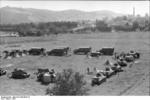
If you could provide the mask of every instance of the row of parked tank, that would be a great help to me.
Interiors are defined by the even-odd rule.
[[[135,60],[140,58],[140,54],[139,52],[131,51],[127,53],[121,52],[123,53],[114,53],[114,48],[103,48],[100,50],[95,52],[91,52],[91,47],[87,48],[79,48],[74,50],[73,53],[76,54],[84,54],[89,55],[95,57],[96,57],[100,55],[109,55],[113,56],[116,62],[116,63],[113,64],[108,61],[105,62],[106,67],[105,69],[100,71],[98,70],[97,70],[96,74],[92,79],[92,83],[91,81],[92,86],[96,84],[98,85],[106,81],[106,79],[119,72],[123,71],[123,68],[127,66],[129,62],[134,62]],[[49,71],[49,69],[41,69],[41,68],[35,73],[37,76],[37,80],[43,83],[48,83],[55,82],[56,75],[54,70]],[[24,70],[25,69],[15,68],[14,71],[9,74],[8,75],[9,78],[15,78],[19,79],[31,77],[29,76],[31,75]],[[64,47],[66,48],[56,49],[54,49],[50,51],[46,51],[46,54],[50,55],[59,56],[67,55],[69,51],[71,51],[72,50],[68,47]],[[32,48],[28,51],[21,51],[26,55],[45,55],[45,49],[43,48]],[[3,75],[4,75],[8,72],[1,68],[0,69],[0,76]],[[18,51],[17,51],[15,52],[20,52]]]
[[[13,58],[20,57],[28,55],[35,55],[50,56],[68,56],[72,54],[71,49],[70,47],[59,47],[61,48],[56,48],[49,51],[48,51],[44,48],[32,48],[28,50],[13,50],[9,51],[7,50],[3,51],[1,56],[0,57],[0,58],[9,59]],[[101,55],[113,55],[114,51],[114,48],[103,48],[94,52],[92,52],[92,48],[90,47],[81,47],[73,50],[73,54],[82,55],[88,55],[92,57],[99,57]]]
[[[92,79],[91,84],[92,86],[97,85],[99,85],[107,80],[107,78],[110,78],[111,76],[123,71],[125,70],[123,68],[128,66],[128,64],[134,62],[138,59],[140,58],[140,54],[139,52],[131,51],[128,53],[123,53],[125,52],[120,53],[116,53],[114,54],[114,58],[116,62],[114,63],[112,63],[108,60],[106,61],[104,65],[106,66],[104,70],[98,70],[97,69],[96,74]],[[88,71],[89,73],[89,68]]]
[[[55,56],[65,56],[70,54],[71,50],[71,48],[67,47],[65,47],[61,48],[63,47],[59,48],[53,49],[49,51],[45,51],[47,50],[43,48],[32,48],[28,50],[16,50],[8,51],[6,50],[2,52],[6,55],[2,58],[6,59],[10,59],[12,58],[19,57],[29,55],[37,56],[41,55],[44,56],[48,55]],[[89,55],[95,57],[97,57],[103,54],[104,55],[113,55],[114,49],[115,48],[104,48],[100,50],[95,52],[91,52],[92,50],[92,48],[90,47],[81,47],[83,48],[74,49],[73,52],[74,54],[81,55]],[[51,72],[49,69],[43,69],[39,68],[35,74],[37,75],[37,81],[39,81],[43,83],[48,83],[55,82],[56,75],[54,70],[52,68]],[[22,79],[30,77],[30,74],[26,71],[23,69],[19,68],[15,68],[12,72],[7,74],[7,71],[2,68],[0,68],[0,76],[4,75],[8,74],[7,75],[9,78]]]
[[[44,69],[38,68],[37,72],[33,73],[37,76],[37,81],[42,82],[40,83],[45,84],[54,83],[55,82],[56,76],[54,69],[48,70],[50,69],[45,68],[47,69]],[[8,74],[6,75],[10,78],[17,79],[22,79],[29,78],[31,74],[30,74],[25,70],[22,68],[15,68],[12,72],[7,74],[7,71],[2,68],[0,68],[0,76],[4,75]]]
[[[104,70],[96,70],[96,74],[95,75],[92,79],[91,84],[92,86],[96,85],[100,85],[102,83],[106,81],[106,79],[111,77],[111,76],[123,71],[125,70],[123,68],[128,66],[128,62],[129,63],[133,62],[140,58],[140,53],[133,51],[128,52],[130,53],[115,53],[114,55],[114,59],[117,61],[114,63],[112,63],[108,60],[106,61],[104,65],[106,66]],[[50,69],[43,69],[39,68],[35,74],[37,75],[37,81],[39,81],[44,84],[53,83],[54,83],[56,78],[56,74],[54,70],[55,69],[48,70]],[[11,73],[12,74],[8,74],[8,76],[9,78],[22,79],[30,77],[30,74],[26,71],[23,69],[19,68],[15,68]],[[4,75],[8,72],[2,68],[0,68],[0,76]],[[88,68],[88,73],[90,73],[89,69]]]

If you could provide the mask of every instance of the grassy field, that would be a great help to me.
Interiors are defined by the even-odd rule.
[[[31,77],[27,79],[22,80],[18,80],[10,79],[5,75],[0,77],[0,95],[45,95],[45,91],[47,87],[51,87],[51,84],[47,86],[41,84],[36,81],[36,77],[33,73],[40,67],[50,68],[54,68],[58,72],[59,72],[66,68],[71,68],[85,75],[85,79],[90,90],[88,95],[149,95],[149,70],[150,62],[149,64],[150,58],[150,34],[147,32],[132,32],[128,33],[124,32],[115,32],[113,33],[104,33],[82,34],[59,34],[58,36],[52,35],[54,36],[44,37],[13,37],[1,38],[0,47],[2,52],[4,49],[21,48],[28,49],[32,47],[43,47],[49,50],[56,47],[61,46],[69,46],[73,49],[83,46],[91,46],[94,51],[102,48],[103,47],[114,47],[116,51],[124,51],[135,50],[141,52],[142,54],[141,58],[138,63],[134,64],[131,68],[127,67],[124,72],[119,73],[119,74],[112,77],[106,81],[106,82],[99,86],[91,87],[90,83],[92,75],[86,75],[86,68],[89,67],[91,71],[95,67],[99,69],[104,69],[104,62],[108,59],[113,61],[111,57],[102,56],[99,58],[93,58],[89,59],[82,55],[74,55],[67,57],[57,57],[51,56],[47,57],[33,56],[28,56],[20,58],[17,58],[6,60],[1,59],[0,66],[11,64],[14,66],[5,68],[9,73],[14,69],[12,68],[21,67],[25,69],[30,73],[31,73]],[[18,47],[12,47],[17,46]]]

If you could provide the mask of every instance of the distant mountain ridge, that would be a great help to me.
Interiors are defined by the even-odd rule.
[[[2,7],[4,8],[0,8],[0,24],[13,24],[26,23],[35,22],[33,23],[44,22],[61,21],[73,21],[88,20],[92,20],[101,19],[105,17],[109,18],[113,18],[114,17],[124,15],[122,14],[117,13],[110,11],[105,10],[101,11],[96,11],[88,12],[77,10],[69,9],[71,10],[57,11],[45,10],[41,9],[25,8],[8,7]]]

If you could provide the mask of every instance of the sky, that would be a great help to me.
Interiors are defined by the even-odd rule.
[[[0,7],[4,7],[6,6],[13,7],[30,8],[41,9],[45,9],[57,11],[64,10],[72,9],[86,11],[91,11],[108,10],[113,11],[117,13],[128,14],[132,14],[133,7],[135,8],[135,12],[136,16],[138,14],[142,16],[143,16],[147,13],[149,14],[150,10],[149,12],[150,1],[0,1]]]

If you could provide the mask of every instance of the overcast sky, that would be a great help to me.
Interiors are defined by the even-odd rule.
[[[119,13],[128,14],[132,14],[132,10],[134,6],[135,8],[136,15],[139,14],[143,16],[146,13],[150,14],[149,13],[149,8],[150,4],[149,1],[0,1],[0,7],[10,6],[11,7],[17,7],[28,8],[45,9],[53,10],[58,11],[62,10],[73,9],[85,11],[91,11],[106,10],[110,10]]]

